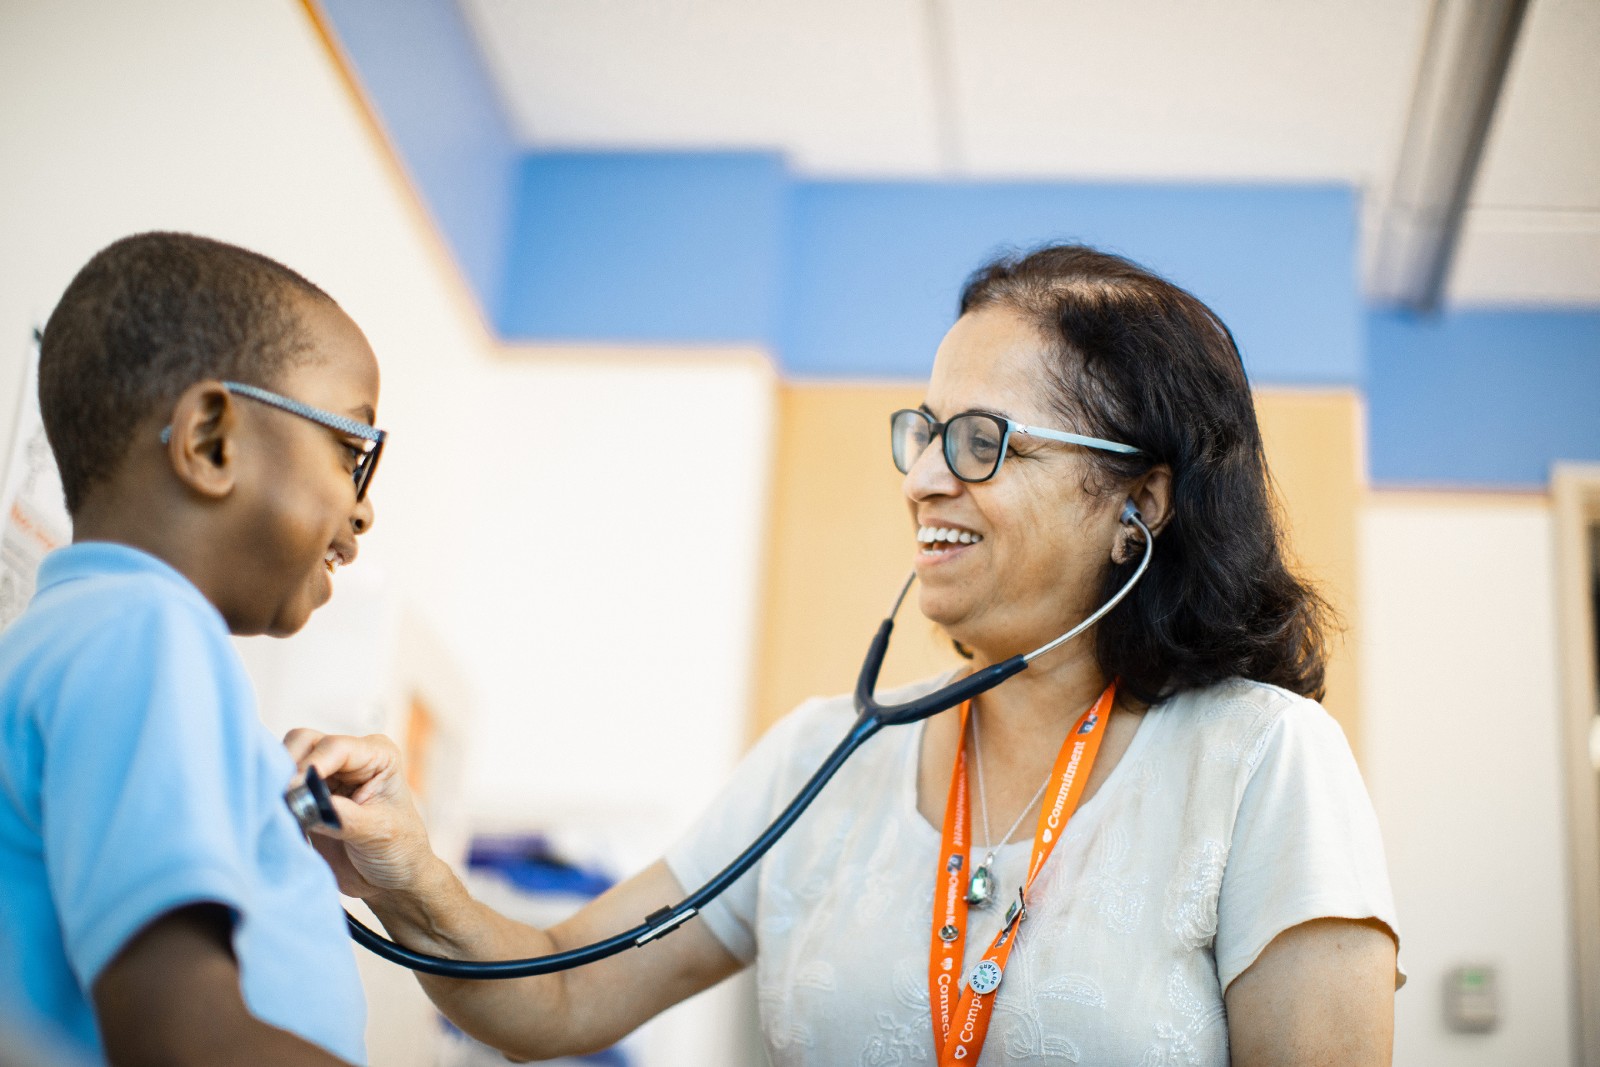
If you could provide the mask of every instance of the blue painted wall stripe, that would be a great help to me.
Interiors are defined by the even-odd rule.
[[[915,377],[925,373],[938,340],[953,318],[956,296],[966,275],[999,249],[1070,238],[1123,252],[1196,291],[1234,328],[1253,378],[1262,383],[1356,384],[1363,366],[1362,310],[1355,282],[1355,197],[1344,187],[1108,186],[1039,183],[809,182],[792,180],[778,156],[753,153],[535,153],[523,160],[506,285],[495,320],[516,339],[669,342],[748,342],[768,346],[791,375],[819,377]]]
[[[448,242],[471,288],[481,297],[487,318],[492,312],[492,299],[503,287],[515,191],[516,170],[521,154],[460,10],[449,0],[323,0],[326,16],[357,69],[366,92]]]
[[[737,342],[770,346],[778,303],[783,296],[782,261],[786,239],[789,181],[780,156],[755,153],[560,153],[529,155],[522,161],[506,285],[496,319],[505,335],[518,339],[662,342]]]
[[[1547,485],[1551,464],[1558,460],[1600,461],[1600,311],[1461,311],[1430,319],[1394,312],[1374,312],[1369,319],[1369,424],[1372,477],[1376,484],[1453,487],[1490,486],[1537,488]]]
[[[1253,380],[1262,383],[1357,384],[1362,368],[1362,311],[1355,280],[1355,199],[1348,188],[1328,186],[1190,186],[1047,183],[811,182],[796,187],[789,289],[783,299],[785,316],[778,344],[787,371],[800,376],[923,376],[938,341],[954,317],[959,289],[968,274],[998,251],[1072,239],[1127,256],[1188,288],[1213,307],[1235,332]]]

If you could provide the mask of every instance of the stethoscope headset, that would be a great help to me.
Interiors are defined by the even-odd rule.
[[[1119,521],[1138,528],[1143,537],[1144,553],[1134,573],[1102,606],[1070,630],[1038,648],[966,675],[931,693],[897,705],[881,705],[874,696],[897,613],[914,582],[915,572],[907,579],[872,640],[858,676],[853,699],[858,717],[845,737],[773,822],[731,863],[679,903],[656,910],[635,927],[587,946],[533,958],[497,961],[463,961],[419,953],[389,941],[346,913],[351,939],[386,960],[422,973],[456,979],[511,979],[553,973],[585,965],[652,942],[681,926],[741,877],[783,836],[850,756],[883,727],[915,723],[981,695],[1028,667],[1032,662],[1081,634],[1115,607],[1144,575],[1153,554],[1153,537],[1132,500],[1126,500]],[[326,785],[314,768],[307,768],[304,783],[289,790],[285,800],[305,830],[320,826],[341,827]]]

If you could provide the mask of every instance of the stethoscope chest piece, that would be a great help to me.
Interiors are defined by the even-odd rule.
[[[331,794],[325,782],[314,767],[308,767],[302,784],[291,787],[285,794],[285,801],[301,828],[307,832],[319,827],[325,827],[337,830],[341,828],[340,817],[331,802]]]

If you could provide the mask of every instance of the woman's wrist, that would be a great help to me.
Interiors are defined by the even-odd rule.
[[[416,876],[403,888],[383,889],[365,901],[389,932],[415,948],[424,942],[441,949],[453,946],[451,918],[465,905],[470,904],[470,896],[453,870],[442,860],[430,854],[417,870]]]

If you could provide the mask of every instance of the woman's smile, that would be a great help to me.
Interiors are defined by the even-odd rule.
[[[922,583],[918,602],[922,613],[979,656],[1003,658],[1023,647],[1038,647],[1093,610],[1116,527],[1108,499],[1085,492],[1082,460],[1071,448],[1027,442],[1007,444],[1004,464],[992,477],[976,482],[962,481],[950,467],[942,434],[925,443],[908,467],[902,485],[918,542],[913,564]],[[951,419],[965,412],[998,412],[1025,424],[1046,425],[1054,418],[1036,383],[1049,377],[1046,340],[1034,324],[1010,308],[996,307],[965,314],[948,332],[937,353],[923,408],[933,418]]]
[[[918,527],[916,536],[919,547],[916,557],[916,566],[947,562],[966,554],[973,547],[983,542],[983,535],[958,526],[937,524],[925,524]]]

